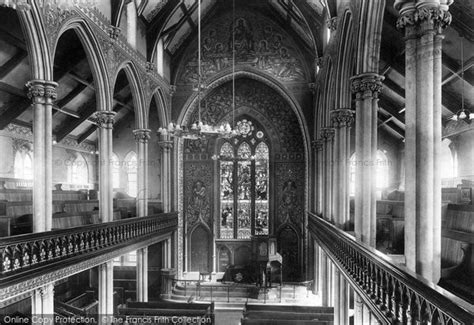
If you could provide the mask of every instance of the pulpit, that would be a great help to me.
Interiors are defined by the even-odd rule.
[[[275,283],[276,281],[281,282],[282,257],[277,251],[277,242],[275,237],[264,235],[252,236],[252,260],[255,261],[258,266],[258,284],[266,286],[271,285],[271,283]]]

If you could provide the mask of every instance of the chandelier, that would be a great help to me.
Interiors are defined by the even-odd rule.
[[[470,110],[466,108],[465,109],[464,100],[464,82],[465,84],[464,77],[464,56],[463,43],[463,39],[461,36],[461,74],[462,90],[461,94],[462,96],[461,109],[455,114],[450,118],[455,121],[462,120],[466,121],[464,122],[470,123],[474,118],[474,113],[470,112]]]
[[[231,138],[239,135],[238,130],[232,128],[229,122],[219,126],[215,126],[204,123],[201,119],[201,107],[202,93],[206,86],[202,81],[201,58],[201,1],[198,1],[198,81],[193,90],[193,91],[197,92],[198,116],[198,121],[193,123],[190,127],[182,125],[171,123],[165,128],[160,127],[157,132],[164,136],[169,136],[177,138],[181,138],[194,140],[201,139],[208,137]],[[233,66],[232,75],[233,83],[232,106],[232,123],[234,126],[235,118],[235,49],[233,49]],[[233,41],[235,36],[233,31]]]

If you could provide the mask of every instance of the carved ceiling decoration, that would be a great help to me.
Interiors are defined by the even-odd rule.
[[[237,110],[242,107],[246,107],[254,110],[263,115],[272,125],[273,130],[275,130],[281,144],[281,152],[304,152],[303,139],[300,126],[296,116],[290,107],[282,97],[269,87],[257,81],[250,79],[236,79],[235,105]],[[202,122],[214,125],[218,125],[225,122],[232,123],[232,84],[229,82],[212,91],[202,102],[201,115]],[[194,107],[189,121],[195,121],[198,117],[198,113],[197,106]]]
[[[263,16],[252,12],[238,10],[233,24],[231,13],[224,14],[203,29],[202,36],[202,62],[203,78],[206,79],[221,71],[232,67],[232,31],[235,30],[235,45],[236,65],[249,65],[267,73],[282,81],[306,81],[307,75],[304,60],[296,45],[289,35],[274,22]],[[183,83],[197,83],[197,42],[192,42],[188,49],[180,68],[178,82]]]

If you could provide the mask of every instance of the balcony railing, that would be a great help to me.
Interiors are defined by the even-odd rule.
[[[471,306],[448,292],[403,267],[392,264],[387,257],[373,249],[359,243],[352,237],[316,215],[309,213],[309,221],[308,228],[313,237],[343,273],[354,289],[362,298],[382,324],[474,324],[474,312]]]
[[[176,212],[145,217],[132,218],[105,223],[51,231],[8,237],[0,239],[0,287],[19,281],[30,276],[48,272],[94,257],[100,256],[122,248],[127,247],[170,232],[177,229],[178,220]]]

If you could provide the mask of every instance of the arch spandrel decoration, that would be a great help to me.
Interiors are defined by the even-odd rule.
[[[257,112],[267,120],[270,125],[263,125],[268,129],[272,129],[278,137],[281,153],[297,152],[302,154],[305,152],[302,132],[296,116],[292,110],[282,97],[271,88],[255,80],[243,78],[236,80],[235,104],[237,108],[245,107],[249,110],[253,110]],[[203,122],[212,125],[217,125],[227,122],[232,123],[232,83],[227,83],[214,90],[205,98],[205,102],[201,106],[201,118]],[[197,106],[194,106],[189,121],[198,121],[198,113]],[[185,143],[185,153],[187,149],[186,144],[194,145],[190,141]]]
[[[236,65],[250,65],[283,82],[308,81],[310,71],[306,64],[303,56],[299,50],[297,45],[287,33],[279,26],[263,15],[250,11],[237,10],[233,21],[231,12],[226,13],[213,20],[213,24],[204,27],[202,33],[202,66],[204,80],[232,66],[232,31],[235,32]],[[176,84],[191,84],[197,82],[197,42],[190,42],[183,60],[176,77]]]

